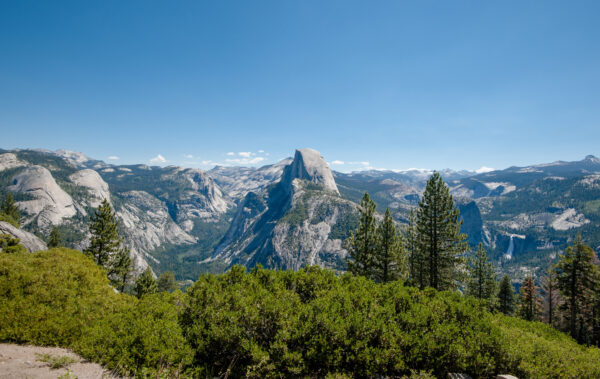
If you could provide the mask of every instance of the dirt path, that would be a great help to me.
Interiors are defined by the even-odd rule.
[[[47,347],[29,346],[10,344],[0,344],[0,378],[19,378],[70,378],[87,379],[116,378],[97,364],[88,362],[66,349],[54,347]],[[53,362],[62,359],[76,362],[67,364],[66,367],[54,369],[50,367],[51,363],[44,362],[44,356],[47,361]]]

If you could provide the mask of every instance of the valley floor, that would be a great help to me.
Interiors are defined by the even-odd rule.
[[[86,361],[77,355],[66,349],[55,347],[46,347],[30,346],[11,344],[0,344],[0,378],[9,378],[13,379],[20,378],[70,378],[87,379],[116,378],[98,364]],[[40,360],[42,355],[56,358],[65,357],[69,357],[77,361],[65,367],[54,369],[50,367],[50,364]]]

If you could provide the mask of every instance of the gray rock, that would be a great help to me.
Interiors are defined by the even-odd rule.
[[[96,171],[89,169],[85,169],[72,174],[69,178],[73,184],[86,188],[90,196],[89,199],[84,200],[87,205],[96,209],[105,198],[110,202],[110,193],[108,184],[106,183]]]
[[[498,375],[497,374],[496,379],[518,379],[518,378],[512,375],[504,374],[500,375]]]
[[[63,219],[73,217],[76,213],[76,209],[72,198],[57,184],[49,170],[40,166],[31,166],[18,173],[13,179],[14,185],[7,188],[13,192],[29,195],[34,199],[17,202],[19,208],[31,217],[25,222],[27,223],[37,220],[37,226],[43,229],[53,225],[60,225]]]
[[[21,243],[29,252],[33,252],[43,250],[47,250],[47,246],[44,241],[43,241],[33,234],[23,230],[19,229],[8,223],[0,220],[0,234],[7,234],[19,239]]]
[[[148,253],[164,244],[183,245],[196,243],[196,239],[185,232],[170,218],[167,208],[160,200],[144,191],[130,191],[120,195],[123,203],[117,210],[117,215],[121,222],[127,245],[129,245],[134,262],[138,270],[143,270],[147,265],[146,259],[154,259]]]
[[[296,150],[295,156],[293,161],[284,171],[282,181],[288,185],[291,185],[294,179],[300,179],[309,181],[313,183],[321,185],[325,189],[339,194],[333,175],[327,163],[318,151],[307,148]]]
[[[11,153],[6,153],[4,154],[0,154],[0,171],[3,171],[9,169],[24,166],[28,165],[26,163],[19,160],[18,159],[15,154]]]
[[[229,264],[240,264],[251,266],[258,264],[271,268],[298,269],[306,265],[320,265],[326,267],[336,268],[348,253],[343,249],[341,240],[331,237],[332,228],[341,218],[356,211],[356,205],[341,198],[329,167],[317,151],[309,149],[297,150],[293,163],[284,168],[281,180],[274,186],[257,193],[248,193],[240,205],[227,233],[215,251],[212,259],[220,259]],[[319,184],[320,187],[309,186],[310,183]]]

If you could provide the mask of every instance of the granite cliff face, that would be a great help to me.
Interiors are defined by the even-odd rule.
[[[342,221],[346,223],[356,215],[356,205],[340,197],[331,170],[319,153],[311,149],[296,150],[294,160],[283,169],[281,179],[271,187],[258,193],[249,192],[240,205],[227,233],[217,248],[212,258],[225,261],[228,265],[239,264],[250,266],[261,264],[267,267],[297,269],[306,265],[318,264],[326,267],[339,268],[343,267],[343,261],[347,253],[342,246],[343,233],[334,233],[336,225]]]
[[[19,229],[8,223],[0,220],[0,234],[7,234],[15,238],[19,239],[21,244],[30,252],[33,252],[43,250],[47,250],[47,245],[40,239],[33,234],[23,230]]]
[[[22,229],[15,229],[30,241],[34,236],[30,231],[45,237],[56,225],[66,237],[67,246],[81,250],[89,244],[89,217],[105,198],[112,204],[120,221],[124,236],[138,270],[144,269],[150,261],[156,266],[161,262],[152,254],[165,246],[184,248],[200,242],[206,229],[202,223],[220,223],[233,205],[233,201],[224,196],[211,177],[201,170],[187,169],[175,167],[113,166],[91,159],[80,153],[59,150],[55,152],[40,150],[17,150],[0,154],[0,192],[11,191],[23,216],[21,223]],[[40,244],[30,243],[30,247],[41,248]],[[222,236],[208,236],[214,240]]]
[[[63,219],[69,218],[73,216],[77,213],[74,202],[70,195],[63,190],[57,183],[49,170],[41,166],[34,165],[26,168],[12,178],[13,185],[7,188],[9,191],[26,196],[29,200],[24,200],[17,202],[18,206],[28,217],[24,223],[36,223],[40,229],[48,229],[49,227],[61,224]]]

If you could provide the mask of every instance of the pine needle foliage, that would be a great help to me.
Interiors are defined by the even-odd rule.
[[[157,283],[153,276],[151,269],[148,267],[137,279],[135,282],[135,289],[137,297],[140,298],[144,296],[149,294],[153,294],[158,292],[158,288]]]
[[[61,240],[61,236],[59,231],[57,227],[54,227],[49,235],[48,244],[47,243],[48,248],[53,248],[61,246],[62,241]]]
[[[108,276],[114,286],[122,291],[126,285],[128,276],[131,270],[131,259],[129,255],[129,250],[123,246],[123,239],[120,234],[119,229],[119,225],[116,215],[108,201],[105,198],[92,216],[89,228],[91,235],[91,241],[89,246],[84,251],[85,254],[91,256],[97,264],[106,268],[108,272]]]
[[[20,223],[21,215],[19,210],[16,204],[12,192],[8,191],[0,207],[0,221],[6,221],[18,228]]]
[[[370,197],[368,193],[365,193],[362,199],[359,207],[360,217],[359,225],[356,231],[352,231],[350,235],[345,242],[345,246],[348,251],[350,257],[347,261],[348,271],[356,275],[364,276],[369,278],[373,277],[375,253],[378,245],[377,232],[377,223],[375,218],[376,204]]]
[[[408,274],[407,259],[406,251],[404,247],[400,236],[396,227],[390,211],[387,208],[382,222],[377,227],[377,245],[374,258],[374,279],[378,282],[390,282],[401,278],[405,280]]]
[[[469,258],[467,269],[468,269],[468,276],[466,289],[466,293],[479,299],[491,301],[494,296],[495,298],[496,282],[496,275],[494,271],[492,263],[488,259],[486,250],[484,248],[482,243],[480,243],[477,250],[473,256]]]
[[[426,275],[424,282],[419,283],[420,287],[428,286],[438,290],[444,290],[456,288],[459,281],[459,267],[462,261],[461,256],[469,250],[465,234],[459,233],[462,222],[459,217],[459,211],[455,204],[448,187],[438,173],[434,172],[428,181],[417,211],[418,255],[423,264]]]
[[[541,301],[538,296],[538,288],[535,284],[534,280],[532,276],[529,276],[524,279],[520,291],[519,316],[522,318],[529,321],[538,321],[541,313],[542,307]]]
[[[512,315],[514,308],[515,299],[514,298],[514,290],[509,276],[504,275],[500,282],[498,294],[498,310],[502,313],[506,315]]]
[[[589,315],[587,313],[596,295],[595,293],[598,289],[598,267],[594,264],[595,256],[594,250],[584,244],[581,235],[577,235],[572,245],[567,248],[564,254],[559,255],[559,259],[555,267],[557,282],[560,293],[564,301],[561,306],[568,324],[568,329],[571,336],[581,342],[587,338],[586,334],[586,319]]]

